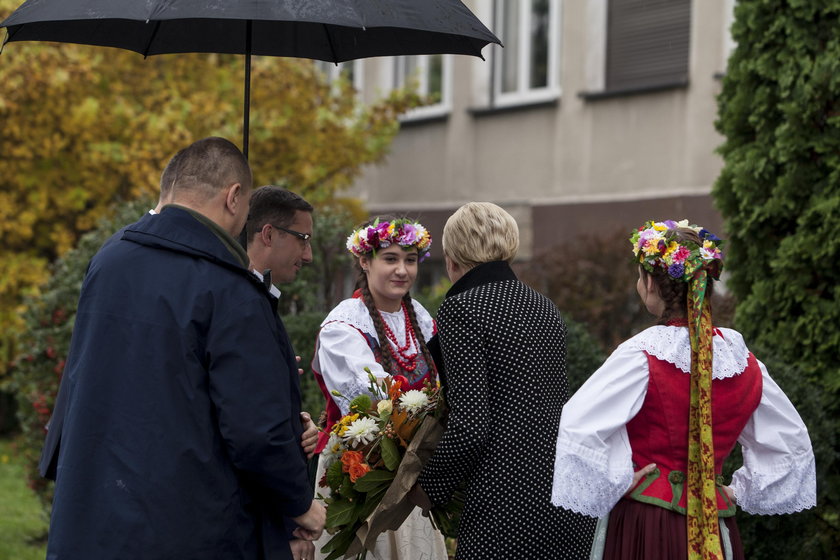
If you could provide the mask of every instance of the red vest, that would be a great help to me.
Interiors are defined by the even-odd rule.
[[[686,495],[684,491],[687,468],[688,441],[689,387],[690,376],[672,364],[648,355],[650,376],[647,393],[641,410],[627,425],[635,471],[651,463],[656,463],[657,469],[639,482],[628,497],[685,514]],[[733,449],[744,427],[759,404],[762,392],[761,371],[754,356],[750,352],[746,369],[741,374],[728,378],[712,380],[712,414],[715,466],[719,487],[723,461]],[[735,508],[718,488],[718,509],[722,517],[734,515]]]

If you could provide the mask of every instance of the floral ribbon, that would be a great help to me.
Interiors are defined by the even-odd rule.
[[[711,395],[712,387],[712,343],[713,331],[710,302],[704,298],[708,281],[708,271],[701,267],[691,280],[689,288],[688,322],[691,350],[690,396],[688,446],[687,509],[688,560],[723,560],[719,528],[715,475],[715,460],[712,427]]]

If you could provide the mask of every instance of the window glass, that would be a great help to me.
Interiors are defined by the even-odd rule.
[[[530,76],[530,88],[541,88],[548,86],[548,64],[549,42],[549,13],[548,0],[532,1],[531,23]]]
[[[494,24],[505,47],[495,50],[494,103],[503,105],[554,99],[559,94],[558,67],[560,38],[560,12],[563,0],[495,0]]]
[[[518,88],[518,82],[519,20],[519,0],[508,0],[507,2],[503,1],[499,3],[502,7],[503,13],[502,19],[503,23],[502,25],[505,48],[502,51],[502,79],[501,92],[508,92],[516,91]]]

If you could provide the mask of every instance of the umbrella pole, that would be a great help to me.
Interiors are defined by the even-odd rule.
[[[246,24],[246,45],[245,68],[244,99],[243,130],[243,153],[246,159],[248,159],[249,151],[249,128],[250,106],[250,92],[251,70],[251,27],[252,23],[249,19]]]

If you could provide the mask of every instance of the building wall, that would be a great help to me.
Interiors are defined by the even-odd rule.
[[[630,228],[647,219],[685,218],[719,230],[720,216],[713,208],[710,191],[723,162],[713,153],[722,140],[714,130],[719,77],[725,67],[732,0],[694,0],[691,4],[688,84],[659,90],[599,96],[604,84],[607,0],[550,0],[559,9],[559,54],[553,70],[558,77],[555,95],[534,103],[502,106],[494,101],[490,86],[493,58],[501,55],[500,46],[489,46],[482,51],[487,61],[465,56],[450,56],[448,110],[431,118],[406,118],[385,163],[368,169],[353,189],[373,213],[398,212],[422,217],[438,240],[445,218],[460,205],[471,200],[488,200],[506,207],[518,220],[523,238],[521,258],[578,232],[605,226]],[[364,95],[371,99],[389,86],[391,58],[364,60]],[[493,8],[491,0],[465,2],[492,30]]]

